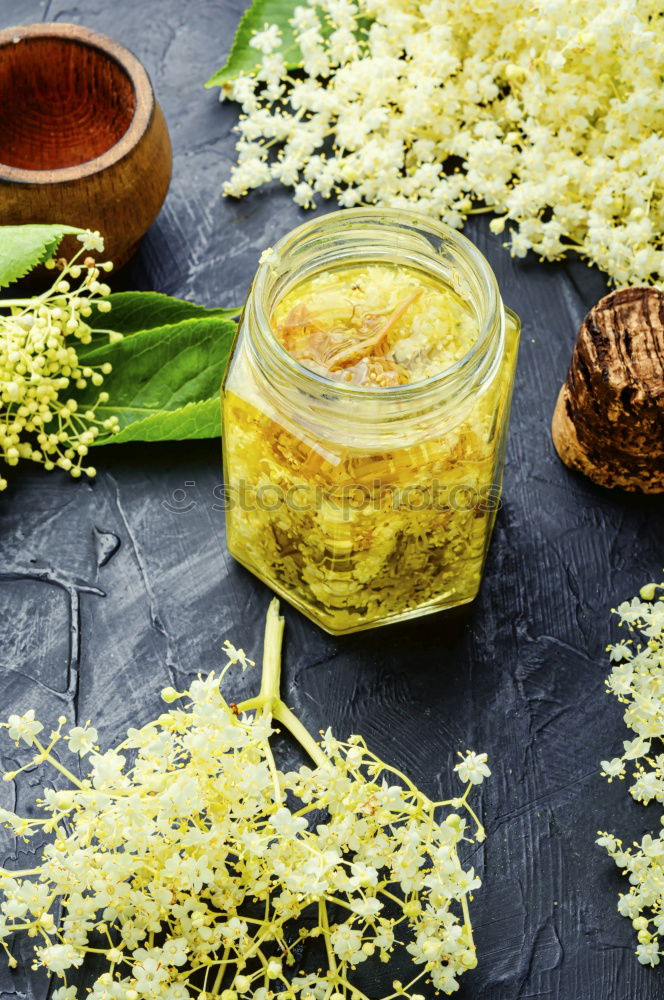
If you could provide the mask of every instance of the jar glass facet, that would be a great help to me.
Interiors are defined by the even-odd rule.
[[[459,233],[412,213],[355,208],[313,220],[283,238],[257,272],[246,303],[223,390],[223,433],[229,551],[237,560],[326,630],[339,635],[471,602],[477,592],[499,501],[519,331],[519,319],[502,305],[493,273],[477,249]],[[270,319],[275,304],[299,282],[318,271],[355,266],[359,261],[416,267],[450,286],[473,309],[478,336],[463,358],[444,371],[425,380],[387,389],[342,384],[308,370],[285,351],[271,330]]]

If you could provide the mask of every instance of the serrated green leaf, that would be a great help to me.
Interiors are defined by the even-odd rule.
[[[215,310],[203,310],[206,315],[131,333],[119,341],[85,351],[85,365],[96,366],[110,361],[114,368],[104,379],[103,390],[109,393],[109,402],[98,406],[96,411],[99,418],[117,417],[121,427],[117,435],[99,437],[98,445],[128,441],[178,440],[219,436],[220,432],[220,387],[236,331],[236,324],[224,315],[215,315]],[[99,389],[89,385],[77,397],[79,411],[90,407],[98,397]],[[110,321],[110,314],[104,314],[104,320]]]
[[[161,410],[126,424],[117,434],[97,441],[95,445],[122,443],[134,441],[153,442],[157,441],[220,438],[221,432],[221,405],[218,391],[216,396],[205,400],[193,401],[173,410]],[[99,415],[108,416],[114,413],[121,416],[114,407],[98,407]]]
[[[47,225],[35,224],[16,226],[0,226],[0,288],[6,287],[29,273],[33,268],[47,260],[56,250],[64,235],[82,233],[81,229],[65,225]]]
[[[205,87],[220,86],[233,80],[239,76],[253,74],[261,67],[261,53],[248,44],[254,33],[263,29],[266,24],[277,24],[282,33],[282,43],[280,51],[288,68],[293,70],[302,64],[302,54],[289,21],[293,14],[295,0],[254,0],[251,6],[244,14],[238,26],[231,49],[225,64],[206,82]]]
[[[101,313],[96,309],[90,322],[94,328],[108,328],[124,334],[133,334],[139,331],[161,326],[176,324],[187,319],[213,317],[231,319],[239,315],[241,309],[210,309],[160,293],[150,292],[123,292],[110,295],[108,299],[111,305],[111,313]],[[79,348],[79,357],[83,353]]]

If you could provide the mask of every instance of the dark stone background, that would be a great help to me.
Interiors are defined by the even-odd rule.
[[[598,774],[600,759],[617,753],[626,734],[619,705],[604,692],[605,646],[615,632],[609,609],[662,572],[662,501],[599,490],[561,466],[550,443],[549,421],[581,318],[606,288],[601,275],[578,262],[556,266],[512,261],[481,217],[466,227],[497,273],[505,301],[522,317],[524,326],[502,507],[479,597],[466,617],[436,616],[415,623],[344,638],[331,638],[287,607],[286,697],[314,732],[330,724],[340,736],[359,730],[377,752],[407,771],[433,796],[451,793],[454,754],[468,747],[488,752],[493,773],[480,801],[489,839],[472,854],[485,883],[472,905],[480,966],[462,980],[461,1000],[653,1000],[664,995],[664,975],[636,964],[632,926],[615,912],[621,878],[594,840],[598,829],[612,829],[628,841],[655,826],[659,813],[633,804],[623,783],[607,784]],[[0,498],[0,663],[2,714],[34,707],[47,725],[61,715],[96,722],[105,745],[160,711],[159,689],[217,667],[224,636],[258,654],[269,591],[229,558],[213,490],[221,481],[220,445],[214,441],[197,444],[113,447],[97,454],[95,483],[75,483],[63,474],[11,470],[11,488]],[[244,4],[219,0],[1,0],[0,27],[39,20],[76,21],[112,35],[143,59],[167,118],[174,147],[174,178],[165,206],[124,278],[127,287],[151,288],[211,305],[241,304],[261,251],[305,217],[282,190],[263,191],[241,202],[223,201],[219,189],[233,159],[234,106],[223,106],[201,85],[223,60]],[[0,997],[40,999],[48,994],[44,979],[30,971],[26,950],[16,947],[22,967],[10,974],[0,958]],[[14,786],[0,785],[0,803],[20,807],[39,789],[39,774],[28,774]],[[18,755],[5,736],[0,751],[5,768],[13,768]],[[17,857],[3,833],[0,862]],[[164,509],[184,495],[187,512]],[[238,682],[248,691],[257,676]]]

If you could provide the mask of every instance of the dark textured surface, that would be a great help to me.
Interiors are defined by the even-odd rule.
[[[629,840],[656,822],[658,812],[633,805],[621,783],[609,785],[598,775],[598,761],[619,751],[625,733],[618,704],[603,692],[610,608],[662,571],[663,500],[604,492],[564,469],[553,451],[548,425],[580,320],[605,289],[602,277],[579,263],[553,266],[511,261],[481,218],[466,229],[490,260],[507,302],[524,320],[502,512],[499,516],[480,596],[465,618],[433,616],[418,623],[340,639],[330,638],[287,607],[286,697],[314,732],[329,724],[341,735],[360,730],[377,752],[407,771],[432,795],[450,792],[453,755],[469,746],[489,753],[493,773],[480,802],[489,838],[472,859],[485,880],[473,906],[480,966],[462,980],[461,1000],[653,1000],[664,995],[664,973],[637,965],[631,926],[615,912],[620,877],[594,841],[597,828],[611,828]],[[258,655],[263,618],[271,594],[226,555],[223,517],[213,493],[221,478],[219,442],[180,446],[120,447],[97,453],[98,480],[81,485],[61,475],[12,471],[10,490],[0,498],[0,678],[3,713],[35,707],[47,726],[59,716],[95,720],[104,744],[160,711],[159,689],[218,666],[220,641],[227,635]],[[216,0],[86,0],[82,3],[2,0],[0,26],[43,19],[80,22],[117,37],[144,61],[170,125],[175,157],[173,185],[161,215],[124,279],[130,287],[152,288],[212,305],[235,305],[242,300],[261,251],[304,217],[283,191],[264,192],[238,203],[221,201],[219,189],[233,156],[234,107],[223,107],[200,85],[223,60],[244,4]],[[48,989],[19,949],[20,969],[10,974],[0,958],[0,998],[43,1000]],[[0,787],[0,804],[11,807],[35,796],[39,775]],[[4,737],[0,751],[5,768],[14,768],[15,753]],[[2,834],[0,862],[14,856],[11,842]],[[245,690],[258,679],[244,675]]]

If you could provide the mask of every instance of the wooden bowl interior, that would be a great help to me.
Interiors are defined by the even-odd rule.
[[[0,47],[0,162],[12,167],[34,170],[50,170],[78,165],[93,159],[107,151],[125,134],[132,120],[136,105],[136,97],[131,79],[123,68],[107,54],[98,48],[70,39],[38,37],[25,39]]]

